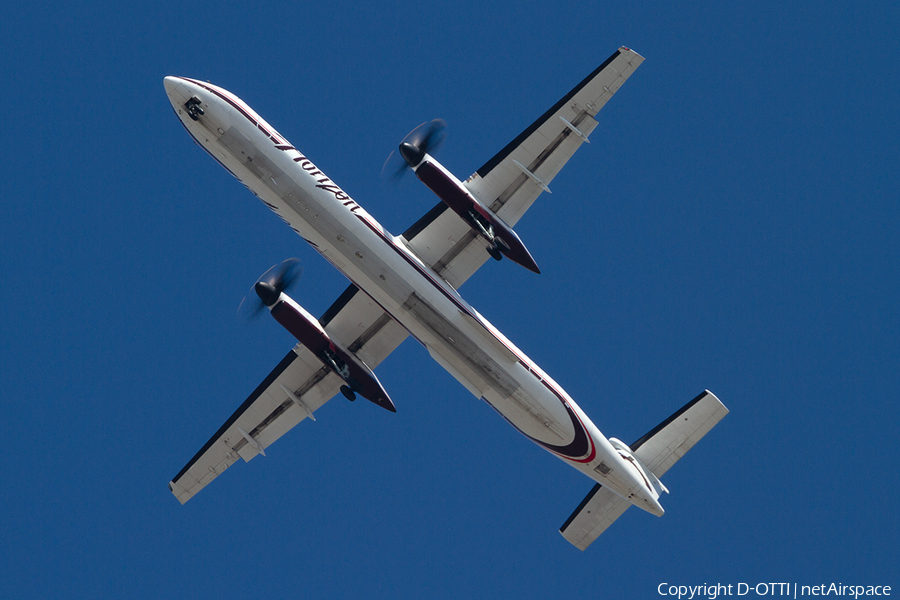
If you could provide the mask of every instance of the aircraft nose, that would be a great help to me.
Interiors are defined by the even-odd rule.
[[[168,76],[164,78],[164,87],[171,104],[177,109],[183,105],[191,96],[190,84],[180,77]]]
[[[171,97],[176,89],[180,84],[178,78],[172,76],[168,76],[164,78],[164,87],[166,91],[167,95]]]

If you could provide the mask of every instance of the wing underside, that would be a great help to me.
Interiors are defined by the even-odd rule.
[[[249,461],[303,420],[311,415],[338,392],[343,381],[302,345],[297,344],[170,483],[170,489],[182,505],[239,458]],[[366,295],[351,285],[323,316],[320,320],[330,336],[355,353],[373,369],[407,337],[407,331],[390,318]]]
[[[514,226],[543,191],[549,191],[549,184],[597,125],[596,114],[643,61],[643,57],[628,48],[621,48],[464,182],[468,190],[510,226]],[[488,259],[483,241],[454,213],[441,202],[402,235],[412,251],[457,289]]]
[[[596,126],[594,116],[644,58],[630,50],[620,49],[466,181],[466,187],[510,226],[515,224]],[[302,346],[298,345],[290,352],[169,484],[171,491],[183,504],[239,458],[249,461],[293,427],[312,414],[339,391],[342,381]],[[452,285],[458,289],[490,256],[467,224],[441,202],[405,232],[403,239],[409,249]],[[404,340],[408,333],[364,293],[351,284],[320,320],[329,336],[357,354],[369,367],[374,368]]]

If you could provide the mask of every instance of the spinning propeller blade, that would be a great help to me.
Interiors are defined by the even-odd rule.
[[[274,304],[281,293],[293,288],[302,274],[302,267],[298,258],[290,258],[268,269],[258,280],[253,288],[254,294],[247,294],[239,306],[238,313],[248,320],[258,317],[264,309]]]
[[[382,170],[382,177],[390,177],[396,181],[404,175],[408,168],[415,168],[422,160],[426,153],[430,154],[436,151],[445,139],[446,122],[441,119],[436,119],[420,125],[411,131],[403,140],[399,146],[399,150],[391,153],[385,163]]]

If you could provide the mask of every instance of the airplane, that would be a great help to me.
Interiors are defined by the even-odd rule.
[[[572,398],[548,375],[470,305],[456,290],[488,260],[505,258],[537,273],[540,269],[512,228],[596,127],[596,114],[645,59],[623,46],[465,181],[458,180],[429,153],[438,123],[427,124],[411,132],[398,148],[401,158],[442,201],[399,236],[392,235],[301,152],[234,94],[204,81],[174,76],[164,78],[164,87],[177,117],[194,140],[352,283],[318,320],[285,293],[292,266],[289,261],[271,269],[253,286],[263,306],[299,341],[167,486],[182,505],[238,459],[250,461],[305,418],[315,420],[314,412],[339,392],[351,401],[358,395],[392,412],[397,409],[373,371],[408,335],[420,343],[436,361],[476,397],[484,401],[527,438],[590,478],[596,485],[559,530],[565,539],[583,551],[632,504],[658,517],[664,514],[659,495],[669,492],[659,478],[729,412],[719,399],[707,389],[631,445],[604,436]]]

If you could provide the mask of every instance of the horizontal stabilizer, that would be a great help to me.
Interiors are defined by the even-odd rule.
[[[579,549],[584,550],[618,518],[632,504],[607,488],[597,484],[560,529],[560,533],[571,543]]]
[[[729,412],[717,397],[708,390],[699,395],[630,446],[631,451],[658,479]],[[583,551],[616,520],[630,506],[629,502],[598,483],[560,529],[561,534],[571,543]]]
[[[707,390],[701,394],[630,446],[635,455],[659,478],[725,416],[729,411],[716,396]]]

